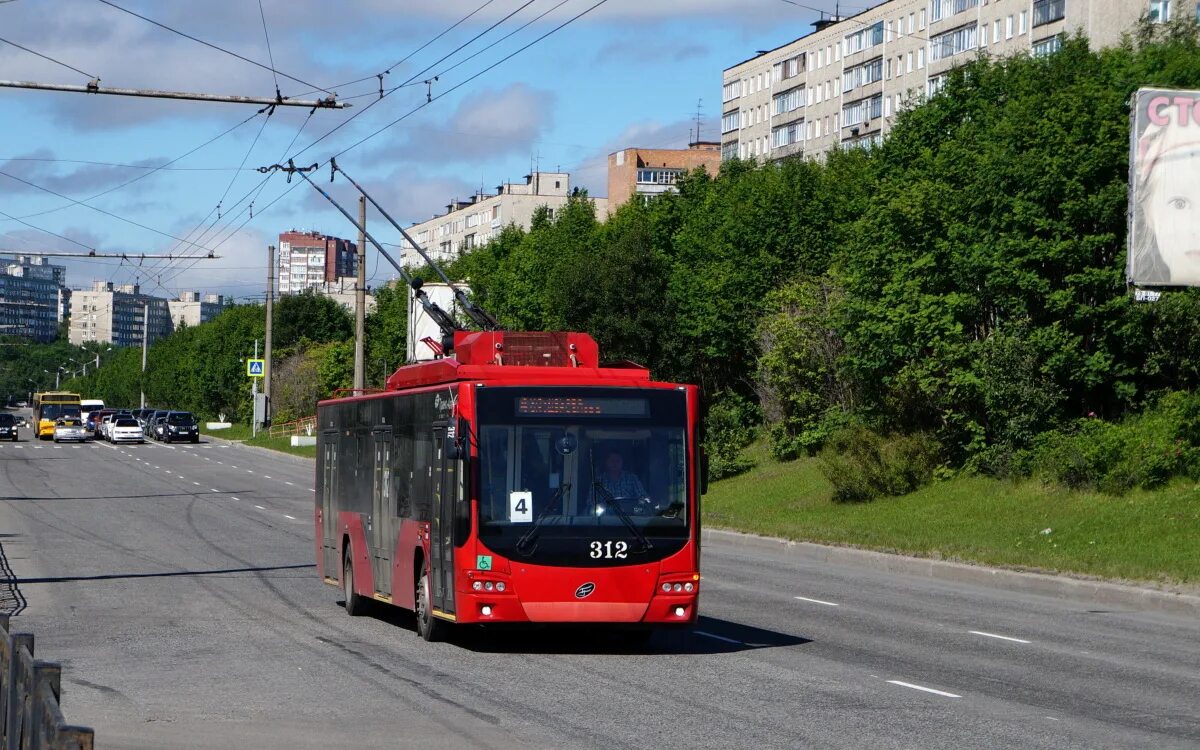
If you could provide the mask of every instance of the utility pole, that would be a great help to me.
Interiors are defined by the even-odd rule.
[[[355,343],[353,388],[358,392],[365,388],[365,306],[366,258],[365,254],[366,240],[365,236],[366,214],[366,200],[364,196],[359,197],[359,229],[357,255],[357,274],[355,304]]]
[[[251,420],[252,434],[252,438],[257,435],[258,424],[257,411],[258,397],[257,378],[251,378],[252,408],[252,416]],[[258,359],[259,347],[259,342],[256,338],[254,345],[254,359]]]
[[[271,378],[273,306],[275,267],[274,263],[275,255],[275,246],[268,245],[268,267],[266,299],[265,342],[264,366],[263,370],[265,402],[264,407],[264,425],[269,426],[271,421],[271,411],[270,406],[272,390]]]
[[[144,303],[142,362],[142,371],[140,401],[140,408],[145,408],[146,404],[145,391],[145,374],[147,369],[148,347],[148,317],[149,303]]]

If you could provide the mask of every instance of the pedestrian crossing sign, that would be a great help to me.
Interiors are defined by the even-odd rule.
[[[247,375],[250,377],[255,377],[260,378],[264,376],[264,370],[265,360],[261,359],[249,359],[247,362]]]

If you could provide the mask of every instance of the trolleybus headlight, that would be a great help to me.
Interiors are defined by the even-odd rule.
[[[505,583],[503,581],[495,583],[496,591],[501,592],[505,591],[506,587]]]
[[[484,616],[491,616],[492,610],[490,606],[486,606],[481,607],[481,614]]]
[[[482,590],[483,586],[482,581],[473,581],[472,588],[476,591]]]
[[[677,594],[683,590],[683,585],[680,583],[674,583],[672,586],[672,591]]]
[[[490,581],[488,581],[484,583],[484,589],[488,591],[492,591],[494,588],[494,584]]]
[[[684,590],[687,592],[692,592],[695,588],[693,583],[689,582],[688,582],[684,584]]]
[[[687,613],[684,607],[680,606],[675,608],[674,612],[677,617],[682,617]]]
[[[663,583],[662,586],[662,590],[667,593],[671,592],[671,588],[672,588],[670,583]]]

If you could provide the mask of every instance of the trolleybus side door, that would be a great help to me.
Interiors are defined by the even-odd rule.
[[[387,594],[391,593],[392,556],[395,543],[395,515],[392,496],[392,475],[393,431],[390,425],[379,425],[372,429],[374,450],[371,532],[371,548],[376,592]]]
[[[431,515],[430,548],[433,608],[451,615],[456,611],[454,592],[454,535],[456,502],[459,489],[457,461],[449,458],[445,450],[446,424],[434,424],[433,437],[432,497],[433,503]]]
[[[340,574],[342,562],[338,558],[336,535],[337,521],[333,500],[336,491],[338,431],[334,430],[327,430],[322,433],[323,445],[321,487],[322,521],[322,547],[325,575],[336,579]]]

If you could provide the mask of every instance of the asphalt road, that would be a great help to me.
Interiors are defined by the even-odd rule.
[[[318,582],[313,567],[311,463],[215,442],[173,446],[55,445],[27,441],[0,445],[0,545],[13,575],[0,606],[21,610],[14,623],[36,634],[39,657],[64,662],[64,708],[71,721],[94,726],[101,748],[560,747],[603,748],[1200,748],[1200,624],[1194,618],[1129,611],[843,566],[715,541],[704,549],[700,623],[694,632],[658,636],[643,650],[625,650],[619,643],[581,632],[470,633],[453,643],[427,644],[414,635],[409,617],[384,611],[362,619],[345,616],[337,591]]]

